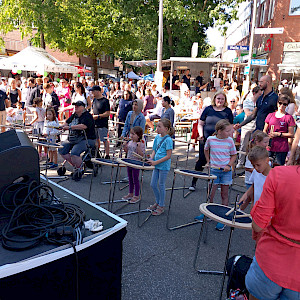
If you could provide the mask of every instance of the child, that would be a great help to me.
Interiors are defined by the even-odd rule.
[[[265,146],[256,146],[252,148],[248,155],[250,161],[254,168],[249,180],[252,185],[240,199],[239,203],[242,203],[240,207],[243,211],[247,207],[251,200],[254,199],[254,205],[260,197],[266,177],[271,169],[269,162],[269,156]]]
[[[171,166],[171,157],[173,146],[173,141],[171,137],[174,135],[174,129],[171,125],[170,119],[163,118],[158,122],[157,127],[157,135],[155,138],[153,145],[153,150],[149,160],[147,162],[155,167],[152,174],[151,184],[155,197],[156,203],[147,208],[152,211],[152,215],[157,216],[161,215],[164,211],[165,201],[165,184],[167,176]]]
[[[140,126],[136,126],[130,129],[130,138],[131,140],[125,145],[124,149],[127,154],[127,158],[134,159],[138,159],[134,156],[134,152],[142,156],[144,156],[145,152],[145,144],[143,138],[143,130]],[[127,167],[127,170],[129,182],[129,191],[128,195],[125,196],[121,199],[126,200],[133,204],[136,203],[140,200],[139,194],[140,192],[139,175],[139,169],[136,169],[131,167]],[[133,197],[133,191],[135,191],[135,195]]]
[[[241,205],[240,207],[243,211],[248,205],[253,198],[254,200],[253,205],[258,201],[262,193],[264,184],[267,176],[271,169],[269,162],[269,156],[268,152],[265,147],[259,146],[255,146],[248,155],[248,157],[254,168],[254,169],[250,177],[250,182],[252,182],[252,185],[241,198],[239,202]],[[259,239],[262,235],[263,231],[259,232],[252,231],[252,237],[257,243]]]
[[[210,162],[210,173],[218,178],[214,182],[211,191],[210,201],[213,202],[214,196],[216,191],[219,184],[221,185],[221,196],[223,205],[228,206],[228,195],[229,187],[232,183],[232,167],[234,164],[237,154],[234,142],[232,138],[232,125],[227,119],[223,119],[218,121],[215,127],[216,130],[214,134],[207,139],[204,149],[204,151],[207,162]],[[217,223],[216,229],[220,231],[224,230],[225,225],[221,223]],[[195,220],[202,221],[205,215],[200,215],[195,218]]]
[[[6,113],[7,113],[6,122],[9,124],[7,125],[12,125],[16,123],[16,113],[13,107],[8,107],[10,108],[7,108]]]
[[[261,146],[265,148],[269,145],[269,136],[265,133],[263,131],[257,130],[253,133],[252,139],[249,144],[249,150],[250,150],[255,146]],[[247,156],[246,158],[245,169],[245,185],[247,189],[247,190],[252,186],[252,182],[250,180],[251,173],[252,173],[254,168],[253,167]]]
[[[52,108],[47,108],[46,111],[46,124],[44,128],[44,134],[46,137],[48,142],[51,143],[55,143],[58,132],[58,129],[52,127],[59,127],[59,124],[57,119],[55,110]],[[49,169],[52,169],[57,167],[58,166],[57,161],[57,149],[55,148],[50,147],[49,150],[49,165],[50,165]]]
[[[35,97],[33,101],[33,107],[35,108],[34,112],[34,116],[32,122],[31,120],[30,125],[33,125],[34,123],[34,131],[39,135],[41,135],[43,132],[44,126],[45,114],[46,110],[42,107],[43,103],[43,101],[41,97]],[[41,161],[42,157],[42,146],[39,145],[38,147],[38,151],[40,158]],[[44,146],[44,157],[46,157],[47,151],[47,150]]]
[[[20,124],[20,125],[25,123],[24,116],[24,112],[22,106],[23,106],[22,102],[18,101],[16,104],[17,108],[15,109],[16,113],[16,123]]]

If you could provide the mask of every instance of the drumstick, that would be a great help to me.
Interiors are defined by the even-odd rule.
[[[273,133],[274,131],[274,125],[271,125],[270,133]]]
[[[46,125],[45,127],[53,129],[57,129],[57,130],[61,129],[61,127],[53,126],[48,126]]]
[[[236,218],[240,218],[247,217],[251,217],[251,215],[249,214],[243,214],[241,215],[236,215],[235,219]]]
[[[146,159],[142,156],[135,152],[131,153],[136,157],[140,159],[145,162],[148,160]]]
[[[226,213],[225,212],[225,216],[227,216],[231,214],[235,209],[234,207],[232,208]],[[239,205],[237,205],[237,208],[239,208]]]

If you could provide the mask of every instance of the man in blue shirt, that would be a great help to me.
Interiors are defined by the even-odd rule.
[[[236,124],[233,128],[238,129],[247,124],[256,118],[256,130],[263,130],[264,126],[265,120],[268,114],[273,112],[277,110],[277,105],[278,95],[273,91],[272,84],[272,80],[271,76],[267,75],[261,77],[259,81],[259,86],[263,93],[257,100],[255,109],[254,109],[252,114],[245,120],[240,124]]]

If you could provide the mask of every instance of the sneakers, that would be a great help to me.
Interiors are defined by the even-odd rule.
[[[193,184],[189,187],[189,191],[195,191],[196,189],[196,184],[192,183]]]
[[[110,157],[111,156],[107,155],[106,154],[105,159],[110,159]]]
[[[200,221],[198,222],[202,223],[204,219],[204,214],[202,214],[200,215],[195,217],[194,220],[196,221]],[[211,219],[207,217],[207,221],[211,221]]]
[[[221,231],[223,231],[225,229],[226,225],[221,223],[217,223],[216,228],[215,226],[216,230]]]
[[[239,163],[239,164],[236,165],[236,169],[243,169],[244,167],[244,165]]]
[[[195,217],[194,220],[196,221],[200,221],[198,222],[202,223],[204,218],[204,214],[202,214],[200,215]]]

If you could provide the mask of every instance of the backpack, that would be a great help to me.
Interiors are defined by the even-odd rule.
[[[252,262],[252,258],[248,257],[244,255],[240,256],[239,254],[228,259],[226,266],[226,273],[229,277],[227,284],[227,297],[230,299],[248,299],[249,294],[246,288],[245,281],[245,277]]]

